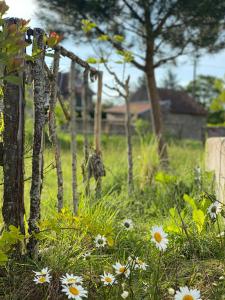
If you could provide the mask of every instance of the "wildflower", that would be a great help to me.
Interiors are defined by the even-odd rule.
[[[97,248],[101,248],[105,247],[105,246],[107,243],[107,241],[105,237],[100,235],[101,234],[98,234],[95,239],[95,245]]]
[[[80,285],[73,284],[69,286],[65,285],[61,286],[63,287],[62,290],[68,297],[68,299],[72,299],[81,300],[83,298],[87,298],[87,291]]]
[[[155,243],[156,247],[160,250],[165,251],[167,247],[168,242],[167,235],[163,230],[162,226],[153,226],[151,231],[151,235],[152,237],[151,241]]]
[[[123,291],[123,293],[121,295],[122,298],[125,299],[129,296],[129,295],[128,291]]]
[[[134,225],[133,226],[133,221],[131,219],[127,219],[123,221],[122,224],[126,230],[130,230],[133,229]]]
[[[50,274],[50,270],[46,267],[47,268],[43,268],[40,272],[33,271],[35,274],[34,282],[37,284],[51,283],[50,282],[51,278],[52,278]]]
[[[139,269],[146,270],[148,266],[145,262],[141,260],[137,257],[133,257],[129,256],[128,259],[129,262],[133,265],[134,265],[134,269]]]
[[[180,290],[178,291],[176,291],[175,298],[175,300],[200,300],[200,292],[198,290],[194,289],[189,289],[189,288],[185,286],[186,287],[180,287]]]
[[[126,278],[128,278],[130,274],[130,269],[125,265],[123,265],[118,262],[117,261],[115,265],[113,265],[113,267],[115,270],[116,274],[120,275],[123,274],[124,274]]]
[[[117,283],[115,279],[115,276],[109,273],[104,272],[104,275],[100,275],[101,279],[101,280],[104,284],[105,285],[112,285],[116,283]]]
[[[223,281],[225,278],[224,276],[220,276],[219,279],[221,281]]]
[[[175,290],[172,288],[168,288],[168,294],[170,295],[174,295],[175,294]]]
[[[91,255],[91,253],[92,252],[88,251],[84,253],[84,255],[83,253],[81,257],[85,260],[89,259]]]
[[[224,237],[225,233],[224,231],[220,233],[217,235],[217,238]]]
[[[72,274],[70,274],[66,273],[66,275],[61,277],[60,279],[62,284],[63,285],[78,284],[82,284],[83,280],[84,279],[80,276],[75,276]]]
[[[221,212],[222,208],[221,202],[220,204],[218,201],[216,201],[210,205],[207,210],[208,214],[210,215],[211,219],[216,219],[218,213],[219,214]]]

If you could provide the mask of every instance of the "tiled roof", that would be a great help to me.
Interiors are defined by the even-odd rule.
[[[168,101],[170,102],[170,112],[180,114],[206,115],[208,113],[207,112],[202,105],[197,102],[189,95],[185,91],[179,90],[174,90],[162,88],[158,88],[160,99],[162,103]],[[130,101],[135,103],[137,102],[139,103],[146,102],[148,98],[147,89],[145,86],[143,86],[140,88],[135,92],[131,95]]]
[[[139,114],[144,112],[148,110],[150,110],[150,103],[148,102],[132,102],[134,103],[130,103],[130,110],[131,114]],[[126,110],[126,106],[124,105],[119,105],[103,110],[108,113],[125,114]]]

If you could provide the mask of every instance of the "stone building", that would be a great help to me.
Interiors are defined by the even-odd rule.
[[[163,88],[159,88],[158,90],[161,101],[160,102],[163,118],[164,129],[168,135],[181,139],[182,138],[201,140],[204,138],[205,133],[207,112],[202,105],[198,103],[184,91],[180,90],[172,90]],[[144,85],[132,94],[130,100],[130,107],[133,125],[137,119],[142,119],[151,122],[151,106],[148,100],[147,88]],[[125,105],[117,105],[105,110],[108,122],[113,124],[124,122],[125,114]]]

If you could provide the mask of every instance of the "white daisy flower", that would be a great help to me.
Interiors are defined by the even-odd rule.
[[[125,265],[123,265],[118,262],[117,261],[115,265],[113,265],[113,267],[115,270],[116,274],[120,275],[123,274],[124,274],[126,278],[128,278],[130,274],[130,269]]]
[[[133,265],[131,266],[135,268],[133,269],[139,269],[146,270],[148,266],[146,263],[137,257],[133,257],[129,256],[128,258],[128,262]]]
[[[40,272],[33,271],[35,274],[34,282],[37,284],[51,283],[50,282],[51,278],[52,278],[50,274],[50,270],[46,267],[47,268],[43,268]]]
[[[225,232],[224,231],[220,233],[217,235],[217,238],[224,237],[225,236]]]
[[[80,276],[74,276],[76,275],[66,273],[66,275],[61,277],[60,279],[63,286],[64,285],[78,284],[82,284],[83,280],[84,279]]]
[[[207,210],[208,214],[210,215],[211,219],[216,219],[218,213],[219,214],[221,212],[222,208],[222,206],[220,202],[216,201],[210,205]]]
[[[127,219],[123,221],[122,224],[126,230],[132,230],[134,226],[133,223],[134,222],[130,219]]]
[[[104,275],[100,275],[101,279],[101,280],[104,284],[105,285],[112,285],[117,283],[114,275],[113,275],[109,273],[104,272]]]
[[[99,233],[95,238],[95,245],[97,248],[101,248],[105,247],[105,246],[107,243],[107,241],[105,237],[100,235]]]
[[[91,253],[92,252],[88,251],[84,253],[84,255],[83,253],[81,257],[85,260],[89,259],[91,255]]]
[[[123,291],[123,293],[121,295],[122,298],[125,299],[129,296],[129,295],[128,291]]]
[[[69,286],[65,285],[62,286],[62,291],[67,295],[68,299],[71,299],[82,300],[82,298],[87,298],[87,292],[81,285],[77,285],[73,284]]]
[[[176,291],[175,298],[173,299],[178,300],[200,300],[200,292],[196,289],[190,289],[186,286],[184,287],[180,287],[180,290],[178,291]]]
[[[164,231],[162,227],[163,226],[153,226],[151,230],[151,237],[152,235],[151,241],[155,243],[156,247],[160,250],[165,251],[167,247],[168,241],[167,236],[168,236]]]

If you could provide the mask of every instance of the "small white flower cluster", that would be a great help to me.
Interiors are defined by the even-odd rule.
[[[116,279],[116,276],[124,276],[125,278],[129,278],[132,269],[135,270],[139,269],[142,270],[146,270],[148,266],[148,265],[137,257],[128,257],[128,261],[127,264],[121,264],[120,262],[116,262],[115,265],[113,265],[116,275],[112,275],[114,274],[104,272],[104,274],[102,275],[100,275],[101,281],[103,282],[104,286],[111,286],[118,283]],[[128,297],[129,293],[128,291],[124,290],[124,286],[123,288],[123,292],[120,296],[124,299]]]
[[[82,298],[87,298],[87,290],[86,290],[82,287],[83,279],[81,276],[74,276],[76,275],[66,273],[66,275],[61,277],[60,282],[61,280],[62,288],[62,292],[63,292],[67,295],[68,299],[71,299],[82,300]],[[42,272],[35,272],[34,270],[35,276],[34,281],[37,285],[38,284],[50,283],[51,277],[49,268],[45,268],[40,271]]]
[[[40,272],[33,271],[35,274],[34,281],[37,285],[38,284],[50,283],[51,278],[52,278],[50,274],[50,270],[46,267],[47,268],[43,268]]]
[[[83,278],[80,276],[76,276],[72,274],[66,274],[66,276],[62,276],[61,280],[62,286],[62,291],[67,295],[68,299],[73,299],[80,300],[83,298],[87,298],[87,290],[84,289],[82,285],[83,281]]]

